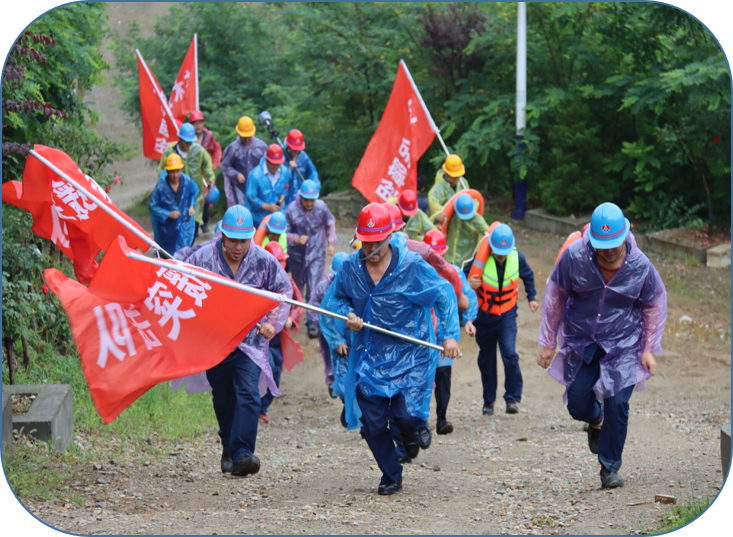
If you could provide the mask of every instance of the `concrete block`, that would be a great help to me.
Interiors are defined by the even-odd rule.
[[[730,468],[731,456],[731,423],[722,427],[720,432],[721,454],[721,458],[723,474],[723,481],[725,481]]]
[[[23,429],[25,433],[29,434],[42,441],[52,440],[54,448],[60,451],[67,450],[73,438],[73,414],[72,389],[70,385],[15,385],[3,387],[3,392],[7,389],[10,393],[21,394],[38,394],[26,413],[22,415],[13,416],[13,428],[19,430]]]
[[[707,267],[712,268],[723,268],[731,266],[731,244],[721,244],[707,250]]]
[[[677,243],[661,237],[654,233],[646,235],[644,239],[643,250],[682,259],[690,257],[697,259],[700,264],[706,264],[707,257],[707,253],[705,249]]]
[[[525,226],[531,229],[539,231],[553,233],[565,237],[575,231],[580,231],[590,220],[590,216],[584,216],[577,218],[558,216],[552,215],[544,209],[533,209],[526,212],[524,222]]]
[[[2,393],[2,449],[6,460],[12,459],[14,449],[13,446],[13,435],[12,404],[9,390],[8,392],[5,386],[3,386]]]

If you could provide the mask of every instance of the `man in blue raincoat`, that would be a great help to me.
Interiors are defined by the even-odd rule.
[[[311,159],[305,151],[305,144],[304,137],[301,131],[297,129],[293,129],[288,133],[283,150],[291,172],[291,182],[285,204],[285,208],[293,202],[302,182],[309,179],[315,183],[320,192],[321,186],[318,173]]]
[[[427,420],[435,372],[439,353],[427,347],[363,328],[364,321],[420,340],[435,343],[436,336],[431,317],[431,309],[435,309],[443,338],[444,355],[456,359],[461,355],[455,340],[459,334],[457,303],[452,287],[415,253],[409,252],[399,241],[390,243],[393,225],[389,211],[382,204],[371,203],[360,212],[356,234],[362,245],[361,250],[347,259],[334,281],[334,293],[326,308],[349,317],[346,326],[354,332],[349,353],[349,368],[345,384],[346,417],[350,429],[363,425],[363,434],[383,474],[378,490],[379,495],[392,495],[402,489],[402,468],[390,430],[390,421],[398,426],[407,456],[415,458],[420,450],[418,429]]]
[[[273,144],[268,147],[267,152],[257,167],[253,169],[247,179],[246,188],[246,206],[251,212],[256,229],[266,216],[281,210],[285,201],[291,177],[289,167],[284,164],[285,160],[280,145]]]
[[[195,182],[187,175],[182,172],[184,165],[181,157],[174,153],[168,156],[163,169],[149,200],[149,207],[155,240],[163,249],[172,254],[191,245],[194,240],[196,199],[199,193],[199,189]]]
[[[667,317],[666,289],[658,273],[648,258],[639,250],[627,220],[619,207],[611,203],[604,203],[597,207],[592,215],[590,228],[564,251],[550,276],[543,299],[542,323],[539,336],[540,353],[537,364],[549,369],[549,375],[567,387],[564,395],[569,412],[574,419],[588,423],[588,442],[590,451],[597,455],[601,466],[600,475],[602,488],[617,488],[625,484],[618,472],[622,463],[622,455],[627,433],[630,397],[634,390],[644,390],[647,379],[655,373],[656,365],[654,354],[662,352],[661,342]],[[555,350],[559,342],[559,351],[556,357]]]

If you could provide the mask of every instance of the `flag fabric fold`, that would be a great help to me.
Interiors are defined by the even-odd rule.
[[[157,80],[143,58],[140,52],[136,51],[138,61],[139,93],[143,133],[143,153],[145,157],[159,162],[168,145],[177,140],[178,126],[170,109],[166,98]]]
[[[197,43],[197,36],[195,34],[187,53],[184,59],[172,89],[169,102],[169,106],[175,120],[181,124],[185,121],[186,116],[192,112],[199,109],[198,80]]]

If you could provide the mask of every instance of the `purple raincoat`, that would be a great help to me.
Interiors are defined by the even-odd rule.
[[[324,365],[324,374],[326,378],[326,384],[330,385],[334,379],[330,348],[320,328],[320,321],[319,323],[320,314],[308,309],[307,314],[308,319],[318,330],[319,345]],[[319,282],[312,291],[310,299],[308,303],[313,306],[320,307],[324,297],[335,276],[333,273],[326,275],[326,278]]]
[[[600,361],[600,376],[594,388],[598,398],[610,398],[626,387],[635,385],[637,391],[644,390],[650,374],[641,364],[641,352],[662,353],[661,341],[667,316],[666,289],[657,271],[647,257],[639,250],[632,232],[627,235],[628,252],[625,263],[607,284],[593,260],[593,252],[587,230],[581,239],[569,246],[553,270],[545,291],[542,308],[542,321],[538,341],[540,346],[555,349],[558,342],[560,348],[547,374],[568,388],[573,383],[582,364],[585,347],[595,343],[607,353]]]
[[[290,257],[291,273],[294,281],[304,295],[304,285],[308,284],[308,293],[312,293],[320,281],[324,278],[327,253],[327,245],[336,245],[335,219],[323,200],[316,200],[315,206],[310,212],[306,212],[302,206],[299,193],[295,200],[285,211],[287,223],[288,244],[288,253]],[[303,235],[307,235],[309,239],[305,245],[296,244],[294,240]]]
[[[244,285],[284,295],[291,299],[293,291],[288,275],[273,256],[260,247],[250,243],[249,250],[241,262],[234,280]],[[268,387],[273,395],[277,396],[281,395],[274,380],[268,356],[269,342],[254,328],[238,346],[262,371],[259,383],[260,396],[264,395]],[[226,263],[218,249],[219,241],[213,240],[205,245],[188,258],[187,263],[208,270],[222,277],[229,278]],[[194,393],[211,390],[206,376],[206,372],[171,382],[171,389],[176,390],[186,383],[186,393]],[[281,303],[267,314],[261,321],[272,324],[277,334],[282,330],[288,317],[290,309],[288,304]]]
[[[237,176],[240,172],[246,179],[254,168],[258,166],[262,158],[267,151],[267,144],[255,136],[249,146],[245,146],[238,137],[225,148],[221,164],[221,168],[224,179],[225,193],[228,207],[235,205],[245,205],[246,195],[246,183],[240,184],[237,180]]]

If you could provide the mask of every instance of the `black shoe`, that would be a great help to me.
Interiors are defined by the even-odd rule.
[[[437,434],[442,435],[448,434],[452,433],[454,429],[452,423],[445,419],[438,419],[436,426],[436,430]]]
[[[210,233],[210,230],[207,224],[203,224],[201,227],[201,231],[206,234]]]
[[[244,476],[257,473],[260,468],[260,460],[255,455],[249,455],[241,458],[234,463],[232,467],[232,475],[239,476]]]
[[[619,488],[624,486],[624,479],[615,472],[610,472],[603,467],[602,466],[600,473],[602,488],[607,489]]]
[[[491,404],[485,403],[482,410],[483,414],[483,415],[487,416],[494,415],[494,405],[492,402]]]
[[[506,402],[506,413],[509,414],[517,414],[519,411],[518,406],[516,401],[512,399],[507,399]]]
[[[310,339],[314,339],[318,337],[318,329],[314,326],[309,326],[308,329],[308,336]]]
[[[432,439],[432,434],[428,425],[418,431],[419,437],[419,444],[421,449],[427,449],[430,447]]]
[[[231,453],[224,449],[221,456],[221,469],[222,473],[226,474],[232,472],[233,462],[231,457]]]
[[[588,438],[588,444],[590,451],[594,454],[598,454],[600,441],[601,428],[590,425],[587,432]]]
[[[335,399],[338,397],[334,392],[333,388],[329,385],[328,387],[328,391],[330,398]]]
[[[378,488],[378,495],[390,495],[394,494],[402,489],[402,478],[400,477],[395,483],[387,484],[380,484]]]
[[[420,434],[416,431],[406,434],[402,432],[402,440],[404,449],[407,456],[413,459],[417,457],[419,453],[420,447]]]
[[[409,457],[405,455],[400,457],[399,460],[401,464],[405,464],[412,463],[412,459]]]
[[[348,428],[348,426],[345,415],[345,408],[344,406],[340,415],[340,421],[341,425],[345,428]]]

